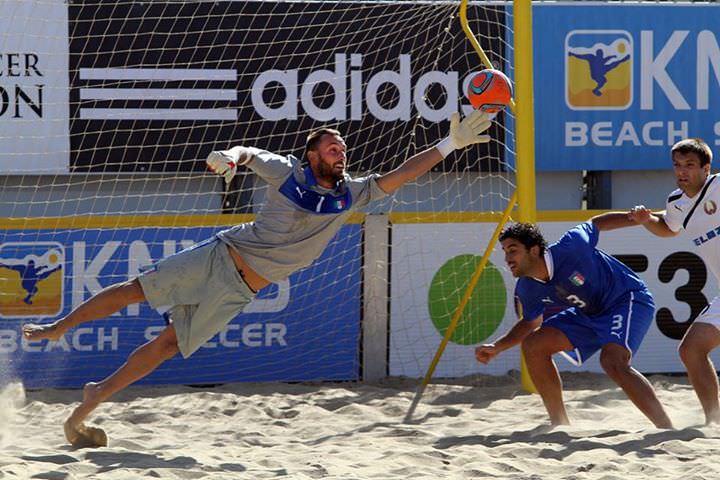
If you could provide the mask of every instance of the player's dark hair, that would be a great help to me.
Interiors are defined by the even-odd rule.
[[[326,127],[322,127],[309,133],[306,140],[306,144],[305,151],[316,150],[319,142],[323,135],[328,134],[337,136],[341,136],[341,134],[338,130]]]
[[[674,156],[675,152],[685,155],[692,153],[696,154],[700,160],[701,167],[712,163],[712,151],[706,142],[700,138],[687,138],[674,144],[671,150],[671,156]]]
[[[499,240],[503,241],[507,239],[513,239],[518,241],[524,245],[528,250],[534,246],[540,246],[540,255],[544,254],[547,244],[537,225],[530,223],[512,223],[505,228],[500,235]]]
[[[310,162],[307,155],[308,151],[314,150],[313,151],[317,150],[319,142],[324,135],[327,134],[338,136],[341,136],[341,134],[338,130],[327,127],[322,127],[312,131],[307,135],[306,144],[304,154],[302,161],[302,165],[305,166]]]

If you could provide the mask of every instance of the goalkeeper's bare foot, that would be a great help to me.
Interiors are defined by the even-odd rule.
[[[57,341],[64,333],[59,326],[59,322],[55,322],[51,324],[37,324],[29,323],[22,326],[23,336],[28,340],[34,341],[46,339],[52,341]]]
[[[73,447],[80,448],[90,448],[107,446],[108,442],[107,435],[103,429],[96,427],[87,426],[83,423],[75,424],[69,418],[64,425],[64,430],[66,438]]]
[[[94,447],[107,445],[107,434],[100,428],[86,426],[83,422],[87,417],[103,400],[100,383],[88,382],[83,389],[83,400],[79,406],[75,409],[64,425],[66,438],[74,447]]]

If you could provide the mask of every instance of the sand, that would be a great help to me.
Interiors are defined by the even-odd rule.
[[[343,383],[323,384],[236,384],[211,387],[131,387],[100,407],[89,423],[105,428],[111,438],[108,448],[74,449],[63,438],[62,422],[81,398],[80,390],[42,390],[25,392],[20,384],[11,384],[0,393],[0,479],[197,479],[280,478],[303,479],[434,479],[447,478],[556,479],[720,479],[720,426],[704,426],[699,404],[685,377],[650,377],[678,429],[661,431],[653,427],[610,381],[598,374],[564,374],[567,404],[573,425],[550,429],[539,397],[521,392],[516,376],[466,379],[455,383],[430,385],[416,411],[414,424],[402,423],[416,388],[415,381],[392,379],[374,384]]]

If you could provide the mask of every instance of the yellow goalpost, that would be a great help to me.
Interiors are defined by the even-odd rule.
[[[536,222],[536,202],[534,160],[533,66],[532,65],[532,23],[531,0],[513,0],[513,25],[515,82],[515,98],[511,100],[510,107],[516,119],[516,190],[510,200],[460,301],[456,308],[451,321],[420,385],[405,418],[406,422],[410,421],[443,353],[459,322],[463,312],[483,272],[504,225],[512,216],[520,222]],[[494,68],[469,26],[467,19],[467,8],[468,0],[462,0],[459,10],[460,21],[464,32],[486,68]],[[536,394],[535,388],[525,366],[524,356],[521,355],[521,377],[523,389]],[[513,210],[518,207],[513,216]]]

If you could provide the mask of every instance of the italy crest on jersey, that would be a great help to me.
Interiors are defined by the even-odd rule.
[[[576,286],[582,286],[585,282],[585,277],[581,274],[578,272],[574,272],[569,278],[570,281]]]

